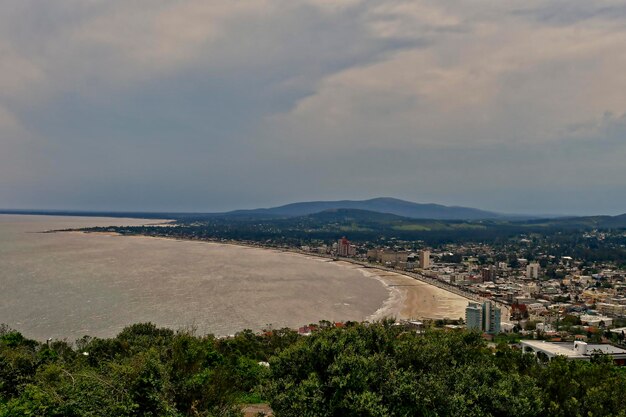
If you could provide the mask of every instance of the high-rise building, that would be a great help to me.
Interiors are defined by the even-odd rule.
[[[337,241],[337,255],[343,257],[352,257],[356,255],[356,248],[355,246],[350,244],[349,240],[345,237],[343,237]]]
[[[481,270],[481,274],[483,282],[493,282],[495,281],[497,276],[495,267],[492,265],[493,266],[486,267]]]
[[[466,325],[467,329],[472,330],[482,330],[482,308],[480,304],[470,302],[466,308],[465,313],[465,317]]]
[[[349,248],[350,243],[346,237],[343,237],[337,241],[337,255],[340,256],[346,257],[348,256]]]
[[[538,263],[529,263],[526,268],[526,277],[529,279],[538,279],[540,267]]]
[[[482,305],[478,303],[470,302],[466,308],[465,312],[467,329],[472,330],[479,330],[491,334],[496,334],[501,332],[501,312],[500,308],[496,307],[490,302],[484,302]]]
[[[492,334],[496,334],[500,333],[501,329],[501,310],[493,305],[491,302],[484,302],[482,308],[482,320],[483,330],[487,333]]]
[[[419,255],[419,267],[422,269],[428,269],[430,266],[430,251],[426,250],[422,250]]]

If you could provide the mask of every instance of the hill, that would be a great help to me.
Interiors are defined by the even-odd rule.
[[[367,200],[314,201],[310,202],[299,202],[271,208],[264,208],[248,210],[237,210],[221,214],[228,217],[293,217],[304,216],[330,210],[346,209],[363,210],[373,212],[392,214],[399,216],[416,219],[453,220],[473,220],[502,218],[503,215],[496,213],[473,208],[441,205],[437,204],[421,204],[393,198],[375,198]]]
[[[543,226],[564,228],[571,229],[597,229],[626,228],[626,214],[614,216],[601,215],[597,216],[568,217],[564,218],[531,220],[521,223],[531,226]]]

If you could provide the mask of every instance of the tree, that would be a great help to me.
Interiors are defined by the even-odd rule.
[[[509,374],[497,366],[496,360],[477,333],[452,333],[433,330],[421,336],[382,323],[345,329],[331,329],[320,332],[282,352],[271,361],[271,374],[268,390],[272,408],[280,416],[322,415],[363,416],[447,415],[503,415],[508,412],[524,416],[540,416],[543,408],[541,394],[529,377]]]

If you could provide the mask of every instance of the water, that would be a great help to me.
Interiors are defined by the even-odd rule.
[[[51,337],[72,341],[85,335],[111,337],[129,324],[148,321],[175,329],[192,326],[201,334],[229,335],[246,328],[257,330],[266,327],[295,327],[324,319],[339,321],[365,319],[376,311],[388,297],[388,292],[380,282],[363,274],[358,268],[321,259],[271,250],[198,242],[71,232],[42,234],[38,231],[91,226],[146,224],[154,220],[72,217],[0,215],[0,321],[22,332],[25,336],[41,340]]]

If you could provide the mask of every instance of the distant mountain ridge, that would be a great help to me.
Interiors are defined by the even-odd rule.
[[[197,212],[134,212],[59,210],[0,209],[0,214],[18,214],[67,216],[114,217],[152,219],[164,219],[186,223],[210,221],[210,219],[230,222],[295,220],[299,218],[324,222],[332,221],[337,222],[352,221],[374,223],[428,223],[428,219],[436,223],[438,228],[444,227],[445,221],[489,224],[493,227],[505,227],[510,224],[527,227],[555,227],[569,229],[597,229],[626,228],[626,213],[613,216],[607,215],[585,216],[540,216],[503,214],[473,208],[415,203],[393,198],[375,198],[368,200],[351,200],[300,202],[276,207],[215,213]]]
[[[473,208],[435,204],[428,204],[416,203],[389,197],[383,197],[366,200],[313,201],[293,203],[277,207],[246,210],[237,210],[220,214],[229,217],[295,217],[309,215],[329,210],[348,209],[363,210],[374,212],[391,214],[408,218],[419,219],[450,220],[474,220],[503,218],[504,215],[497,213]]]

